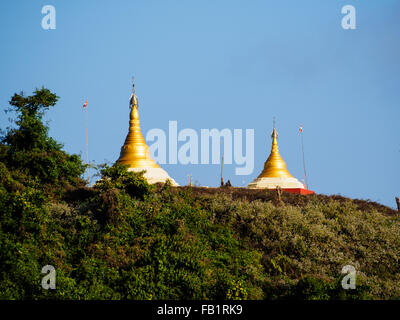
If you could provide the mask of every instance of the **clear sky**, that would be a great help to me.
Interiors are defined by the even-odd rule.
[[[89,111],[89,158],[94,163],[113,162],[117,159],[128,130],[129,98],[131,91],[131,76],[135,76],[143,135],[154,127],[168,131],[168,121],[178,120],[178,129],[192,128],[199,132],[203,128],[255,129],[255,170],[250,176],[234,176],[236,164],[224,166],[224,175],[235,186],[247,185],[259,174],[269,153],[271,144],[272,118],[276,118],[280,151],[290,172],[300,180],[303,176],[299,125],[303,123],[306,163],[310,188],[318,193],[343,195],[355,198],[369,199],[395,207],[394,196],[400,196],[400,1],[378,0],[250,1],[238,0],[200,1],[89,1],[13,1],[0,2],[0,127],[6,128],[8,115],[3,112],[12,94],[22,90],[29,95],[37,87],[45,86],[60,96],[59,104],[45,116],[50,122],[50,134],[64,145],[67,152],[80,154],[85,160],[85,119],[82,105],[87,98]],[[193,174],[193,180],[202,185],[215,186],[219,184],[220,165],[167,165],[162,166],[179,184],[187,184],[189,174]],[[356,30],[343,30],[341,8],[348,3],[356,8]],[[42,6],[51,4],[56,8],[56,30],[42,30]]]

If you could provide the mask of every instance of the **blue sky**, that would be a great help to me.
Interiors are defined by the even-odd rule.
[[[369,199],[395,207],[394,196],[400,196],[400,105],[400,1],[378,0],[348,1],[256,1],[150,1],[2,1],[0,5],[0,88],[0,106],[3,111],[14,92],[23,91],[29,95],[36,87],[46,86],[60,96],[59,104],[45,116],[50,122],[50,134],[65,145],[65,151],[85,155],[85,121],[82,105],[87,98],[89,107],[89,159],[97,164],[107,161],[111,163],[117,159],[128,130],[128,103],[131,90],[131,76],[135,76],[143,135],[152,128],[160,128],[168,132],[168,120],[178,120],[178,129],[192,128],[199,132],[203,128],[255,129],[255,170],[250,176],[234,176],[235,165],[224,166],[224,176],[236,186],[247,185],[259,174],[270,151],[272,119],[276,117],[280,151],[290,172],[300,180],[303,176],[299,125],[303,124],[307,171],[310,188],[322,194],[339,194],[355,198]],[[220,165],[178,165],[162,165],[179,184],[187,184],[188,174],[200,185],[215,186],[219,184]],[[344,30],[341,26],[341,8],[348,3],[356,8],[357,30]],[[56,8],[56,30],[41,29],[42,7],[49,4]],[[0,127],[8,126],[7,115],[1,110]]]

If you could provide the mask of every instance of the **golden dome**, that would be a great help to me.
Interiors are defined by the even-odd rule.
[[[120,157],[117,161],[131,168],[160,168],[158,164],[152,159],[150,154],[149,149],[141,132],[140,125],[139,115],[138,110],[138,101],[134,89],[134,84],[133,87],[133,92],[130,101],[131,110],[130,115],[129,128],[129,132],[127,136],[124,144],[121,149]]]
[[[258,177],[259,178],[294,178],[289,172],[286,167],[286,165],[279,152],[277,141],[277,132],[274,126],[272,136],[272,145],[271,152],[267,160],[264,165],[264,169]]]

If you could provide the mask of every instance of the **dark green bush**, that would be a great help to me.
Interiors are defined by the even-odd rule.
[[[96,183],[95,188],[99,189],[104,191],[108,189],[115,188],[125,192],[131,196],[138,198],[143,200],[145,196],[150,194],[154,187],[148,183],[144,176],[143,177],[144,172],[134,173],[136,172],[129,172],[127,167],[118,162],[110,167],[105,164],[101,166],[100,175],[101,173],[101,179]]]

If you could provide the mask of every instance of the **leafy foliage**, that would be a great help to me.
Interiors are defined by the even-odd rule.
[[[118,162],[111,167],[105,164],[100,166],[100,172],[102,179],[96,183],[96,186],[94,187],[103,191],[115,188],[127,193],[133,197],[136,197],[143,200],[145,196],[150,194],[153,189],[153,185],[152,187],[143,176],[144,171],[140,172],[136,174],[133,172],[128,172],[127,167],[122,164]]]
[[[43,123],[43,117],[45,112],[56,104],[58,97],[47,89],[43,88],[35,90],[34,95],[25,97],[23,93],[18,94],[14,94],[10,101],[11,108],[7,111],[15,111],[17,115],[16,124],[16,128],[8,128],[6,134],[1,138],[0,149],[0,161],[4,163],[10,170],[19,172],[17,180],[23,183],[35,183],[50,192],[58,191],[69,185],[77,186],[84,184],[80,176],[84,171],[85,167],[78,155],[70,155],[62,151],[62,145],[52,138],[48,136],[48,126]]]

